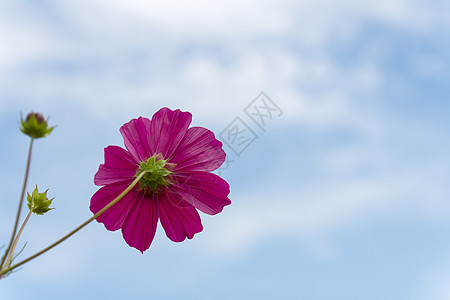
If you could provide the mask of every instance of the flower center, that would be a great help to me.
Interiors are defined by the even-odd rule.
[[[165,177],[166,177],[174,172],[169,171],[174,169],[175,164],[167,163],[167,160],[163,160],[162,154],[156,154],[151,157],[145,162],[141,162],[141,163],[135,177],[139,176],[142,172],[146,171],[146,174],[139,180],[140,188],[145,190],[146,192],[150,192],[150,189],[153,193],[153,194],[158,192],[162,186],[167,186],[170,184],[166,181]]]

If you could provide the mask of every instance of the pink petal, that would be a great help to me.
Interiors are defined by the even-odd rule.
[[[231,202],[227,197],[230,191],[228,183],[218,176],[212,173],[204,172],[193,172],[188,174],[176,174],[172,176],[176,180],[171,187],[172,192],[179,194],[189,203],[204,213],[212,215],[216,214],[222,211],[224,206],[231,204]]]
[[[121,228],[127,215],[130,210],[132,204],[136,198],[140,197],[138,192],[136,190],[132,190],[115,204],[98,217],[96,219],[98,223],[103,223],[106,229],[113,231],[117,230]],[[117,184],[110,184],[101,188],[95,193],[91,199],[90,210],[94,215],[111,202],[125,190],[132,181],[131,179],[130,181]]]
[[[141,162],[146,160],[153,155],[154,151],[152,149],[150,138],[149,134],[151,121],[146,118],[140,117],[140,118],[131,120],[131,121],[123,125],[120,129],[120,131],[124,139],[124,144],[128,151],[129,151],[136,161]]]
[[[224,161],[226,155],[222,148],[222,142],[216,139],[214,135],[210,130],[200,127],[191,127],[187,132],[183,140],[178,146],[172,159],[170,159],[170,163],[176,163],[177,165],[174,171],[207,171],[205,172],[216,170]]]
[[[95,174],[94,181],[95,185],[99,186],[126,181],[127,181],[135,175],[139,165],[135,160],[130,154],[129,152],[120,147],[116,146],[108,146],[104,151],[105,163],[100,165],[98,172]]]
[[[167,108],[163,108],[153,115],[151,122],[151,127],[149,131],[149,135],[153,149],[155,154],[161,153],[165,159],[171,157],[176,148],[185,136],[192,119],[192,115],[188,112],[182,112],[178,110],[173,111]]]
[[[183,198],[178,194],[173,194],[169,191],[167,189],[165,195],[160,197],[159,208],[159,212],[160,220],[168,238],[175,242],[181,242],[187,237],[191,240],[195,234],[203,230],[200,217],[196,209],[190,204],[183,200]]]
[[[155,235],[158,218],[158,208],[157,203],[158,199],[152,199],[146,196],[142,192],[141,196],[134,199],[132,206],[122,226],[122,234],[128,245],[137,249],[142,252],[148,249]]]

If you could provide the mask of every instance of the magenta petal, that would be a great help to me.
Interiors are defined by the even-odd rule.
[[[214,135],[210,130],[200,127],[191,127],[187,132],[183,140],[179,145],[172,159],[170,159],[170,163],[176,163],[177,165],[174,172],[181,171],[185,172],[190,171],[212,171],[218,168],[224,161],[226,155],[222,148],[222,142],[216,139]]]
[[[178,110],[173,111],[167,108],[163,108],[153,115],[151,122],[151,127],[149,132],[149,136],[151,140],[151,144],[155,146],[153,149],[155,154],[161,153],[165,159],[170,158],[177,147],[184,137],[192,120],[192,115],[188,112],[182,112]]]
[[[135,198],[129,213],[123,224],[122,231],[123,236],[128,245],[137,249],[142,252],[148,249],[155,235],[158,218],[158,212],[157,199],[152,199],[144,195],[146,194],[141,194],[140,197]]]
[[[211,215],[221,212],[225,206],[231,204],[228,197],[230,190],[228,183],[218,176],[209,172],[217,169],[225,161],[225,153],[222,148],[222,143],[216,139],[212,132],[202,127],[195,127],[188,129],[193,116],[188,112],[174,111],[167,108],[161,108],[150,120],[142,117],[132,120],[121,127],[120,131],[123,137],[126,150],[116,146],[105,147],[105,163],[100,165],[98,172],[95,174],[94,183],[102,187],[92,196],[90,208],[95,215],[123,192],[135,178],[136,172],[141,168],[141,164],[153,156],[158,160],[162,158],[167,160],[166,169],[172,172],[164,178],[168,185],[164,186],[152,193],[155,188],[147,178],[139,183],[142,189],[134,188],[119,201],[97,218],[97,221],[103,223],[108,230],[122,229],[122,234],[128,245],[143,252],[149,248],[154,238],[159,217],[167,236],[173,241],[180,242],[187,238],[191,239],[197,233],[203,230],[198,210]],[[154,176],[164,175],[155,171]],[[155,181],[162,184],[161,177]]]
[[[99,169],[94,178],[94,183],[99,186],[126,181],[133,177],[135,175],[139,165],[130,154],[130,153],[120,147],[116,146],[108,146],[104,151],[105,159],[105,163],[100,165]]]
[[[127,149],[135,159],[136,161],[140,162],[144,161],[153,155],[153,150],[150,139],[149,135],[150,129],[150,125],[151,121],[146,118],[140,117],[140,118],[131,120],[131,121],[123,125],[120,129],[120,131],[124,139],[124,144]]]
[[[200,217],[196,209],[190,204],[183,200],[183,198],[178,194],[173,194],[167,189],[165,195],[160,197],[159,212],[160,220],[168,238],[175,242],[181,242],[187,237],[191,240],[195,234],[203,230]]]
[[[96,219],[98,222],[103,223],[108,230],[114,231],[121,228],[133,202],[140,195],[134,190],[132,190],[120,200],[98,217]],[[110,184],[101,188],[95,193],[91,199],[90,210],[94,215],[111,202],[125,190],[131,182],[131,179],[127,182],[116,184]]]
[[[231,202],[227,197],[230,191],[228,183],[218,176],[212,173],[202,172],[192,172],[188,174],[178,174],[173,176],[176,180],[171,189],[173,191],[180,194],[186,201],[204,213],[212,215],[216,214],[222,211],[224,206],[231,204]]]

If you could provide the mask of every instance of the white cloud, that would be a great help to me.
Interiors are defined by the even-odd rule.
[[[276,190],[253,191],[252,193],[233,195],[233,206],[224,210],[223,215],[210,221],[206,218],[207,238],[203,239],[204,247],[219,256],[231,256],[240,255],[260,246],[262,242],[269,240],[278,236],[287,236],[293,239],[301,240],[303,244],[314,245],[316,241],[323,241],[328,249],[334,248],[330,239],[335,231],[341,231],[347,227],[352,228],[365,224],[369,224],[388,212],[396,211],[401,215],[403,210],[407,212],[415,211],[422,217],[429,218],[430,204],[435,202],[437,210],[441,209],[445,206],[448,212],[448,205],[443,206],[444,197],[427,193],[431,190],[440,188],[440,183],[433,184],[434,179],[427,179],[432,173],[424,172],[424,174],[399,171],[399,173],[390,175],[382,174],[376,177],[367,179],[352,179],[333,182],[322,182],[308,188],[287,186]],[[431,209],[433,218],[437,217],[436,210]],[[272,184],[280,186],[281,182]]]
[[[96,1],[86,1],[84,5],[90,7],[94,4],[99,11],[103,11],[120,21],[125,20],[130,23],[150,26],[163,32],[182,39],[186,38],[211,36],[211,35],[231,38],[245,36],[249,34],[268,33],[278,33],[289,25],[289,21],[285,17],[286,2],[282,5],[275,1],[230,1],[226,2],[197,0],[188,2],[168,1],[163,2],[157,1],[145,1],[135,0],[127,2],[98,0]],[[89,28],[93,27],[89,23]]]
[[[371,226],[372,221],[395,215],[403,219],[442,220],[447,219],[450,208],[448,201],[448,167],[450,163],[447,154],[448,145],[441,145],[446,134],[422,124],[415,124],[413,120],[405,124],[399,119],[366,117],[365,111],[358,111],[349,105],[350,115],[361,124],[367,123],[364,128],[355,127],[351,133],[355,135],[349,143],[345,142],[330,146],[319,145],[309,150],[293,149],[289,152],[281,151],[273,164],[276,168],[270,167],[270,172],[264,176],[252,176],[253,185],[247,183],[245,191],[239,190],[231,195],[233,205],[223,211],[223,215],[206,224],[208,237],[204,247],[219,255],[234,257],[258,247],[269,239],[281,236],[288,236],[314,248],[313,253],[317,250],[334,253],[333,236],[334,232],[362,226]],[[318,178],[309,182],[307,173],[311,173]],[[313,161],[311,165],[303,166],[302,161]],[[308,159],[299,160],[299,155],[307,155]],[[299,175],[295,170],[307,169]],[[326,248],[317,247],[317,241]],[[441,144],[438,148],[428,146]],[[321,132],[315,137],[320,140]],[[289,143],[282,146],[289,149]],[[243,175],[236,174],[237,180]],[[302,182],[305,178],[307,183]]]
[[[275,190],[256,191],[253,186],[239,186],[231,196],[233,204],[216,217],[202,216],[206,230],[193,240],[183,244],[198,248],[197,254],[214,253],[219,257],[239,257],[273,238],[286,236],[300,241],[325,256],[332,256],[339,252],[331,237],[335,231],[366,224],[379,217],[408,210],[417,214],[411,217],[440,218],[449,211],[447,195],[448,159],[442,142],[448,133],[408,121],[396,120],[387,112],[371,111],[375,106],[364,107],[364,95],[373,95],[389,84],[380,63],[390,46],[383,38],[384,31],[410,35],[434,33],[440,24],[442,32],[450,26],[448,14],[432,2],[402,0],[394,1],[319,0],[297,1],[197,1],[192,2],[158,1],[81,0],[64,2],[46,2],[54,12],[46,15],[45,10],[23,9],[20,4],[13,8],[0,4],[0,112],[16,107],[53,108],[76,107],[92,117],[85,122],[113,124],[129,115],[150,114],[162,105],[194,111],[194,122],[203,126],[205,120],[219,126],[227,125],[262,89],[285,111],[278,128],[302,129],[317,137],[338,125],[354,129],[360,139],[371,142],[334,149],[317,146],[318,166],[328,176],[307,187],[288,186]],[[62,283],[68,279],[90,278],[81,274],[94,263],[99,265],[98,274],[114,268],[106,261],[128,249],[119,233],[109,233],[97,224],[27,267],[21,278],[32,281],[37,274],[44,281],[50,278]],[[72,180],[73,186],[84,186],[82,200],[79,194],[60,202],[58,209],[67,213],[57,228],[42,225],[34,227],[55,236],[72,224],[78,224],[79,216],[87,213],[88,194],[85,181]],[[365,44],[357,61],[346,63],[331,55],[332,49],[363,43],[365,25],[378,27],[382,32]],[[420,55],[411,61],[418,72],[427,76],[434,76],[445,71],[440,58]],[[86,176],[86,172],[79,172],[79,161],[93,154],[74,145],[73,156],[65,165],[71,172],[72,179]],[[404,158],[420,143],[441,146],[441,151],[428,151],[420,158]],[[287,142],[278,155],[280,164],[297,159],[297,148]],[[15,203],[9,211],[0,211],[1,236],[8,238],[11,223],[7,216],[15,213]],[[449,294],[445,287],[448,277],[444,274],[435,286],[441,295]],[[155,266],[134,254],[141,273]],[[102,249],[109,249],[109,239],[114,242],[108,255],[87,244],[103,243]],[[270,180],[256,176],[254,186],[269,186]],[[154,246],[146,260],[159,250],[172,260],[161,244]],[[368,168],[372,176],[358,177],[356,170]],[[39,250],[45,241],[37,241],[28,250]],[[11,294],[19,288],[15,283],[4,287]],[[62,177],[51,183],[58,186],[68,179]],[[401,148],[403,140],[419,140]],[[107,255],[107,260],[92,262],[93,258]],[[296,177],[295,171],[289,170],[290,179]],[[62,192],[73,194],[72,187]],[[205,259],[205,264],[218,261]],[[165,235],[160,227],[157,234]]]
[[[354,40],[364,22],[392,22],[394,26],[418,25],[418,19],[433,22],[424,16],[423,4],[408,1],[364,3],[351,0],[339,1],[253,1],[241,2],[197,1],[191,3],[144,1],[135,0],[131,2],[99,0],[55,3],[54,8],[65,21],[63,29],[55,28],[41,15],[25,10],[28,21],[22,24],[10,17],[4,19],[0,37],[3,45],[0,56],[5,72],[1,81],[29,102],[50,105],[56,102],[69,101],[103,118],[110,118],[119,113],[150,109],[156,106],[186,106],[212,120],[227,122],[262,90],[282,103],[291,116],[319,124],[326,123],[326,118],[341,119],[348,102],[353,100],[351,94],[355,91],[378,89],[383,83],[383,75],[369,56],[361,63],[351,68],[340,66],[328,56],[327,47],[337,40]],[[216,54],[201,53],[183,60],[181,49],[200,42],[202,47],[215,46],[227,53],[229,62],[222,64]],[[54,63],[76,68],[67,74],[35,67],[53,61]],[[320,88],[321,94],[305,92],[304,87]],[[296,44],[302,52],[289,47],[287,41]],[[133,61],[134,52],[143,57],[142,61]],[[27,89],[20,87],[25,82]]]
[[[0,65],[6,70],[0,79],[14,93],[19,94],[28,105],[50,106],[66,100],[82,107],[97,118],[111,119],[120,114],[131,114],[137,111],[152,111],[159,106],[181,107],[198,113],[202,119],[208,119],[227,124],[263,89],[285,112],[284,118],[315,128],[329,128],[338,123],[353,125],[373,135],[382,133],[383,128],[366,114],[356,110],[354,104],[362,101],[355,98],[354,93],[367,93],[376,91],[385,84],[384,75],[370,54],[354,66],[341,66],[329,55],[327,47],[338,40],[345,42],[357,38],[364,22],[376,22],[410,30],[424,30],[436,22],[429,17],[431,8],[418,2],[404,1],[358,2],[353,0],[331,1],[257,1],[237,2],[202,1],[188,2],[109,1],[97,0],[53,4],[66,21],[66,30],[57,30],[46,23],[44,17],[27,12],[29,21],[22,25],[11,18],[1,18],[0,41],[3,46],[0,50]],[[292,206],[273,207],[268,197],[260,195],[264,200],[257,214],[250,214],[254,207],[245,207],[233,217],[237,224],[232,237],[225,238],[233,248],[260,239],[265,231],[291,230],[294,234],[302,236],[328,230],[351,216],[363,214],[373,205],[384,205],[377,199],[385,195],[402,197],[387,179],[378,178],[367,182],[347,182],[339,186],[329,186],[328,192],[320,191],[299,194],[306,202],[285,202]],[[195,54],[186,59],[180,49],[199,42],[205,47],[215,46],[227,53],[227,63],[221,63],[220,53],[214,51]],[[37,69],[29,67],[39,61],[50,62],[53,58],[57,63],[73,65],[77,70],[68,74]],[[347,167],[354,158],[329,158],[336,168]],[[410,177],[399,176],[397,184],[408,188],[413,184]],[[287,194],[282,199],[294,199],[298,193]],[[140,72],[135,81],[127,78],[136,72]],[[133,60],[133,53],[142,55],[142,60]],[[26,90],[22,86],[22,79],[27,84]]]
[[[446,256],[441,265],[430,272],[423,273],[426,280],[426,284],[427,292],[425,295],[424,299],[443,300],[450,300],[450,269],[448,265],[449,264],[444,262],[449,260]]]

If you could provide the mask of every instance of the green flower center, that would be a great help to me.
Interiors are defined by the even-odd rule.
[[[144,189],[147,193],[148,192],[152,191],[153,194],[158,192],[162,186],[168,186],[169,184],[166,180],[167,176],[173,173],[167,169],[173,170],[174,164],[167,163],[167,160],[163,160],[161,154],[151,156],[148,160],[141,163],[135,177],[139,176],[142,172],[146,171],[145,175],[139,180],[140,189]]]

